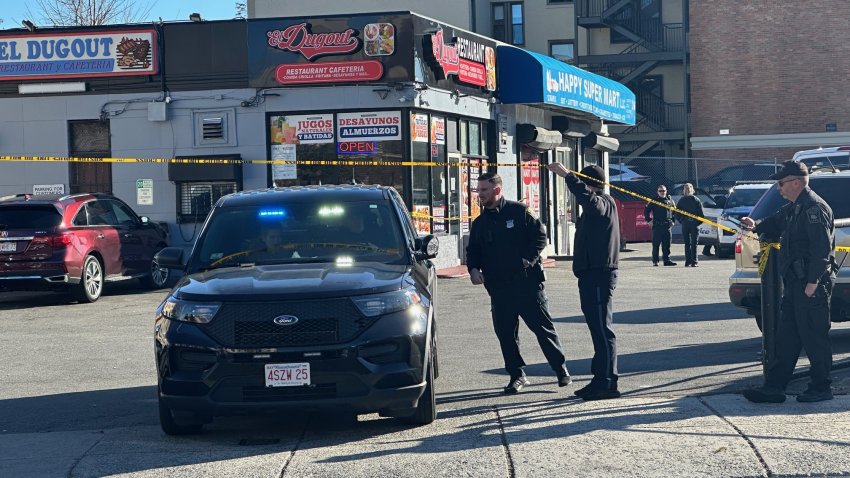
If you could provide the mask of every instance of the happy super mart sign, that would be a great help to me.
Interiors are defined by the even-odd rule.
[[[40,34],[0,36],[0,81],[6,80],[137,75],[154,75],[157,71],[156,31],[151,30],[121,30],[97,33]]]

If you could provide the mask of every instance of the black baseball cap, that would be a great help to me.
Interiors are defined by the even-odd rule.
[[[790,160],[784,162],[782,168],[776,173],[770,177],[770,179],[779,180],[789,176],[808,176],[808,168],[803,162]]]
[[[601,187],[605,181],[605,177],[604,170],[600,167],[596,165],[588,165],[583,168],[580,173],[588,177],[597,180],[595,181],[591,181],[590,185],[596,187]]]

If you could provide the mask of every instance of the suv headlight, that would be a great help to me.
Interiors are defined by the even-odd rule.
[[[160,314],[167,319],[185,322],[204,324],[210,322],[216,314],[221,306],[221,303],[204,303],[180,300],[170,296],[161,306]]]
[[[351,298],[355,304],[366,317],[373,317],[399,311],[405,310],[418,305],[422,302],[422,298],[415,288],[412,287],[404,289],[385,293],[356,297]]]

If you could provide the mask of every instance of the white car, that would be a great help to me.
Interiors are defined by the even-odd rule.
[[[791,158],[795,161],[801,161],[808,166],[810,170],[815,169],[827,169],[838,168],[847,169],[850,165],[850,146],[844,146],[840,147],[833,147],[799,151]]]
[[[650,180],[650,176],[639,173],[634,166],[625,165],[617,163],[613,163],[608,166],[609,181],[644,181],[648,182]]]
[[[732,187],[726,201],[718,222],[723,225],[733,229],[740,230],[739,220],[750,215],[753,208],[765,192],[773,185],[775,181],[756,181],[752,182],[741,182]],[[736,235],[726,230],[719,230],[717,253],[719,258],[727,258],[734,256]]]

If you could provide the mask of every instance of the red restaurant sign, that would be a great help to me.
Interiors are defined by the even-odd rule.
[[[459,37],[455,43],[446,43],[442,28],[435,33],[431,34],[431,52],[434,59],[442,71],[442,77],[447,78],[451,75],[457,75],[458,81],[478,86],[483,87],[489,90],[495,90],[495,56],[492,48],[483,45],[477,42]]]
[[[279,84],[322,83],[353,82],[372,81],[379,80],[383,75],[383,66],[381,62],[376,60],[364,60],[366,61],[334,62],[307,64],[281,64],[275,70],[275,78]]]
[[[274,30],[267,33],[269,45],[275,48],[300,53],[307,59],[311,60],[326,55],[341,55],[356,52],[360,47],[361,43],[354,30],[349,28],[342,32],[336,32],[316,34],[312,33],[307,22],[289,26],[283,30]]]

